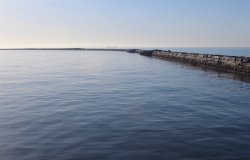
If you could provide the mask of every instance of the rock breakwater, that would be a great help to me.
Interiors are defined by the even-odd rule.
[[[169,51],[155,50],[130,50],[130,52],[137,53],[141,55],[160,58],[163,59],[174,61],[178,61],[193,64],[193,65],[206,66],[222,70],[229,72],[231,72],[248,75],[250,76],[250,57],[229,56],[223,55],[200,54],[197,53],[175,52],[168,50]]]

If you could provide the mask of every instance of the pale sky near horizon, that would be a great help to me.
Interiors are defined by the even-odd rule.
[[[0,48],[39,47],[250,47],[250,0],[0,0]]]

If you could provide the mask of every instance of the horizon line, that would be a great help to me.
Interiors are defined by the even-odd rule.
[[[52,49],[50,50],[57,49],[150,49],[155,48],[153,49],[174,48],[250,48],[250,47],[243,46],[241,47],[222,47],[224,46],[220,47],[216,46],[217,47],[210,47],[212,46],[208,47],[117,47],[113,46],[115,47],[18,47],[4,48],[0,48],[0,50],[23,50],[28,49],[26,50],[31,49],[29,50],[34,49],[39,50],[39,49],[43,50],[41,49],[49,49],[47,50]]]

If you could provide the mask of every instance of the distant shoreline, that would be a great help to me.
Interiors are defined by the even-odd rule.
[[[113,49],[109,48],[111,49],[107,48],[4,48],[0,49],[1,50],[92,50],[96,51],[94,50],[101,51],[128,51],[132,49]]]
[[[3,48],[1,49],[0,50],[84,50],[84,48]]]

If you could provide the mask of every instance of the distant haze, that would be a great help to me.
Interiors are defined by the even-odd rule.
[[[39,47],[250,47],[250,0],[0,0],[0,48]]]

